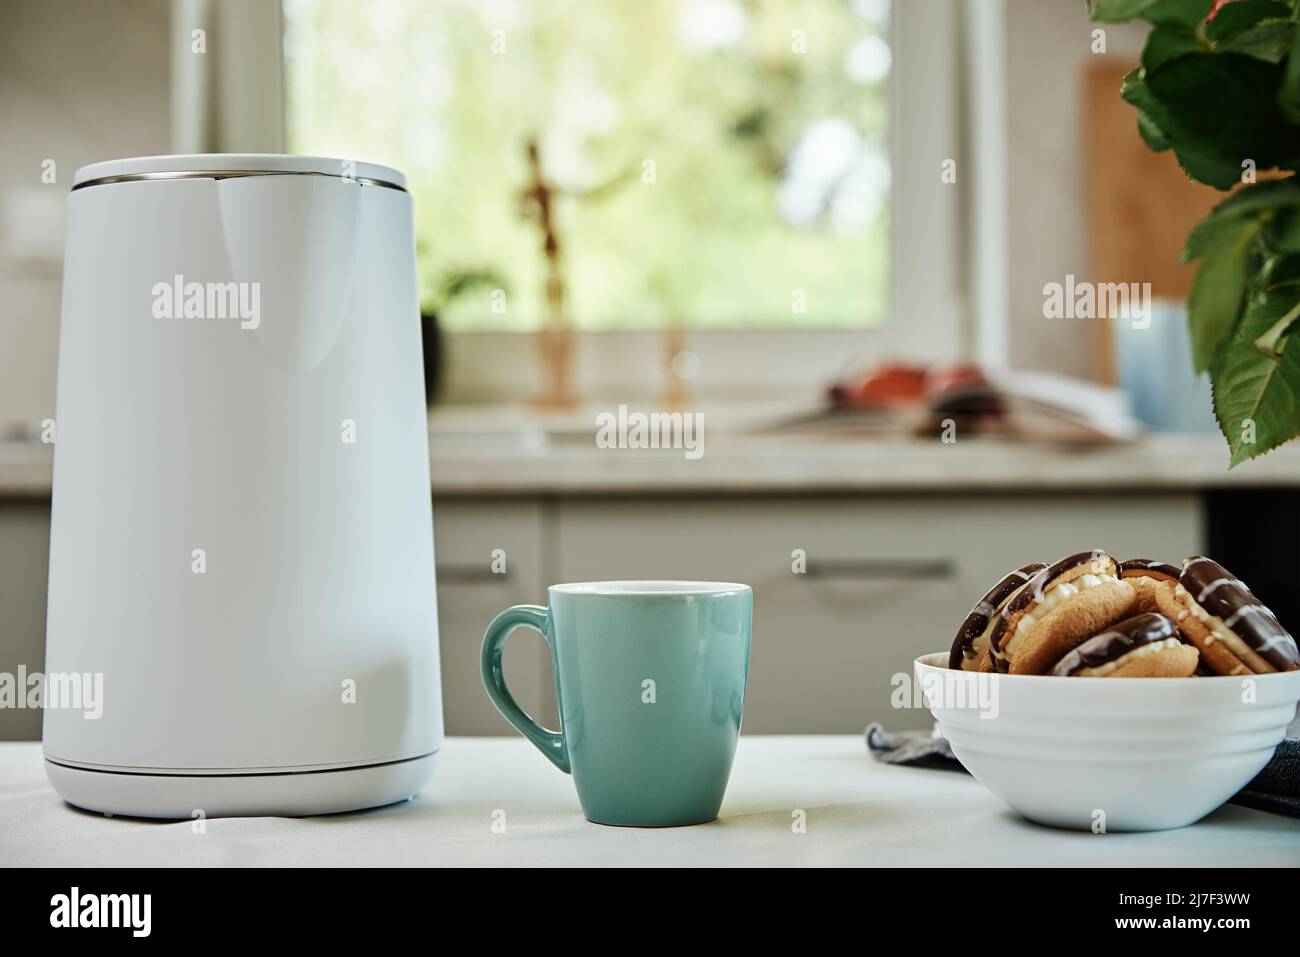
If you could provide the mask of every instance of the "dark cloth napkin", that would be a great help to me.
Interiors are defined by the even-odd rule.
[[[1283,741],[1268,764],[1246,787],[1231,799],[1231,803],[1266,811],[1300,817],[1300,740],[1290,738]]]
[[[1300,817],[1300,741],[1295,736],[1300,729],[1299,718],[1288,730],[1289,737],[1281,743],[1270,761],[1256,777],[1231,799],[1230,803],[1270,812]],[[889,732],[876,722],[866,729],[866,744],[873,757],[885,763],[939,768],[964,772],[964,768],[954,756],[948,743],[938,732],[911,731]]]

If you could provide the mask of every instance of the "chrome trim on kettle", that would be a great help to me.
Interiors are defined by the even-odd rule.
[[[75,184],[71,191],[89,187],[136,181],[194,179],[212,179],[216,180],[256,176],[293,176],[297,175],[318,176],[340,179],[364,186],[375,186],[406,192],[404,187],[388,181],[359,176],[347,177],[342,175],[313,171],[281,170],[189,170],[134,173],[102,177]]]

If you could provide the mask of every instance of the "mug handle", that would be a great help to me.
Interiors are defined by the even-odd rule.
[[[548,608],[531,605],[518,605],[507,609],[496,616],[488,626],[484,636],[481,654],[481,673],[486,691],[496,707],[509,722],[563,772],[571,773],[569,758],[563,732],[553,732],[542,727],[518,705],[505,683],[503,664],[504,643],[508,635],[517,626],[529,627],[540,633],[549,646],[552,640],[550,632]]]

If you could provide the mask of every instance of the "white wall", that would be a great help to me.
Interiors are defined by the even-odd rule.
[[[1088,274],[1085,166],[1082,148],[1081,73],[1091,53],[1093,23],[1087,19],[1083,3],[1040,0],[1006,0],[1008,115],[1008,294],[1010,317],[1010,365],[1015,368],[1045,370],[1086,377],[1092,372],[1092,329],[1086,324],[1050,323],[1043,318],[1043,284],[1063,281],[1068,272],[1082,278]],[[1129,55],[1136,64],[1146,31],[1140,24],[1105,25],[1107,55]]]
[[[54,413],[63,205],[75,169],[95,160],[169,152],[169,0],[25,0],[6,3],[0,27],[0,246],[0,419],[40,420]],[[42,161],[55,160],[56,183],[42,183]],[[53,248],[53,257],[40,251]]]

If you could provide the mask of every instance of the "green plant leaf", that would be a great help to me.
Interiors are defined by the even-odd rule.
[[[1243,160],[1252,159],[1259,170],[1274,167],[1284,158],[1300,154],[1298,130],[1282,117],[1276,97],[1282,74],[1280,66],[1238,53],[1189,53],[1167,61],[1154,70],[1144,71],[1140,84],[1126,84],[1125,97],[1149,115],[1170,142],[1187,175],[1225,191],[1240,182]]]
[[[1298,297],[1295,305],[1289,310],[1253,342],[1255,348],[1265,355],[1276,356],[1281,355],[1290,332],[1293,326],[1300,317],[1300,297]]]
[[[1240,326],[1212,371],[1214,411],[1230,450],[1230,468],[1264,453],[1300,434],[1300,348],[1293,347],[1290,338],[1283,344],[1280,354],[1265,354],[1254,343],[1300,304],[1300,284],[1286,284],[1274,288],[1247,307]]]
[[[1145,6],[1139,15],[1149,22],[1159,25],[1179,25],[1193,28],[1199,25],[1208,15],[1213,5],[1214,0],[1157,0]]]
[[[1270,250],[1293,256],[1300,253],[1300,210],[1292,209],[1282,209],[1268,223],[1266,234],[1266,244]]]
[[[1266,288],[1288,282],[1300,282],[1300,256],[1288,255],[1269,257],[1260,273],[1261,280],[1260,287]]]
[[[1139,112],[1138,117],[1138,130],[1145,144],[1154,152],[1161,152],[1169,149],[1171,145],[1163,133],[1147,114]]]
[[[1251,56],[1272,63],[1278,63],[1289,54],[1296,30],[1295,23],[1280,21],[1274,21],[1261,24],[1243,32],[1218,45],[1217,50],[1225,52],[1236,52]]]
[[[1300,207],[1300,179],[1289,177],[1284,179],[1267,181],[1250,185],[1236,191],[1215,206],[1211,211],[1189,234],[1183,254],[1183,262],[1203,257],[1210,243],[1217,237],[1227,221],[1236,218],[1255,216],[1263,212],[1275,213],[1282,210]]]
[[[1142,66],[1147,71],[1152,71],[1167,61],[1184,54],[1203,50],[1201,43],[1190,28],[1182,26],[1156,26],[1149,34],[1142,53]]]
[[[1262,225],[1263,214],[1257,216],[1226,217],[1202,232],[1198,240],[1200,263],[1194,276],[1187,303],[1189,327],[1195,369],[1199,372],[1208,369],[1236,326],[1250,274],[1252,245]]]
[[[1098,22],[1123,22],[1142,16],[1147,9],[1159,5],[1165,5],[1166,0],[1089,0],[1088,6],[1091,19]]]
[[[1267,20],[1288,20],[1292,13],[1291,7],[1280,0],[1235,0],[1219,9],[1213,20],[1208,23],[1205,30],[1207,38],[1217,43],[1239,35]]]
[[[1285,67],[1281,86],[1277,94],[1277,102],[1284,117],[1293,123],[1300,123],[1300,31],[1296,31],[1293,37],[1291,49]]]
[[[1164,148],[1168,148],[1171,143],[1163,123],[1175,123],[1175,118],[1151,93],[1146,83],[1144,69],[1139,66],[1125,75],[1121,89],[1121,97],[1139,109],[1139,131],[1152,149],[1159,151],[1155,143],[1162,143]]]

